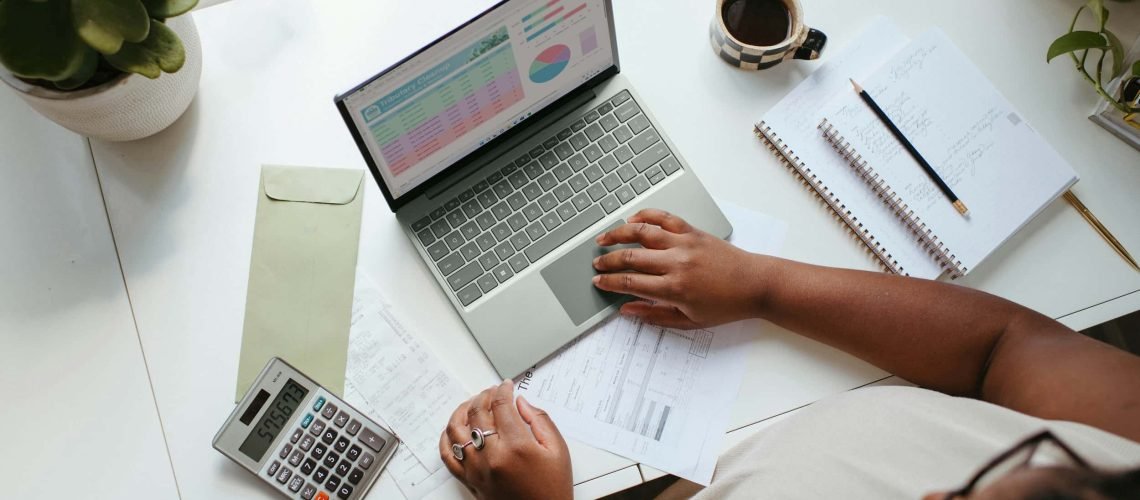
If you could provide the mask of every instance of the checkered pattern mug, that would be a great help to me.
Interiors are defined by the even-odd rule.
[[[743,42],[733,35],[727,27],[725,20],[725,4],[728,3],[758,0],[717,0],[716,13],[710,25],[710,39],[714,50],[720,58],[737,67],[747,70],[763,70],[774,66],[787,59],[800,59],[813,60],[819,58],[828,38],[823,32],[806,26],[803,22],[803,11],[799,0],[769,0],[778,10],[781,3],[788,21],[787,36],[781,41],[772,45],[751,45]]]

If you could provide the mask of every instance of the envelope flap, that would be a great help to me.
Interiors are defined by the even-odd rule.
[[[262,172],[262,181],[265,192],[269,198],[280,201],[304,202],[342,205],[353,201],[359,193],[364,171],[355,169],[279,166],[265,165]]]

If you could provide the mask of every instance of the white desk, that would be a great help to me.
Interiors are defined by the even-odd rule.
[[[363,162],[332,105],[330,97],[424,44],[491,3],[451,0],[424,10],[422,3],[389,1],[327,2],[292,0],[239,0],[196,12],[205,55],[200,93],[185,117],[159,136],[128,144],[93,143],[93,151],[175,476],[182,498],[238,498],[266,488],[209,448],[210,439],[229,410],[238,357],[259,164],[276,163],[363,167]],[[733,70],[713,56],[705,37],[712,1],[616,0],[616,22],[623,69],[715,196],[786,219],[792,225],[784,255],[822,264],[871,269],[875,265],[750,134],[751,124],[816,65],[798,60],[761,74]],[[1003,2],[845,2],[805,1],[808,23],[829,34],[832,54],[864,25],[872,13],[887,13],[911,35],[939,24],[1083,176],[1076,191],[1129,248],[1140,249],[1139,155],[1085,119],[1095,97],[1066,62],[1044,65],[1044,49],[1067,24],[1075,5],[1027,0]],[[1140,308],[1140,274],[1131,271],[1074,212],[1058,202],[962,283],[1014,299],[1080,329]],[[367,186],[360,264],[376,281],[400,292],[390,297],[413,320],[413,328],[474,392],[495,375],[398,228],[373,183]],[[760,426],[749,425],[824,397],[883,378],[886,374],[846,355],[771,327],[750,344],[751,367],[732,415],[733,440]],[[655,474],[619,457],[572,442],[575,479],[582,497],[623,489]],[[1125,41],[1140,35],[1140,23],[1121,21],[1140,18],[1140,4],[1112,4],[1112,21]],[[454,480],[433,496],[454,497],[464,493]],[[375,498],[395,493],[386,481]],[[101,414],[84,412],[84,422],[98,422]]]

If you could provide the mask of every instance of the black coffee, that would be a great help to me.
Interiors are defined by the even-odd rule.
[[[735,39],[748,45],[761,46],[768,46],[775,45],[783,41],[788,37],[791,22],[788,8],[782,0],[726,0],[723,5],[722,17],[728,31]]]

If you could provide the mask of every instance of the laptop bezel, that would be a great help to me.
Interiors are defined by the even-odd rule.
[[[589,80],[579,85],[557,100],[551,103],[502,134],[458,160],[448,167],[397,198],[393,197],[380,173],[379,168],[352,117],[345,101],[347,97],[385,75],[471,24],[513,0],[502,0],[445,34],[349,90],[334,96],[334,102],[352,137],[363,157],[374,179],[393,213],[461,169],[479,156],[482,152],[506,143],[526,129],[526,125],[536,123],[568,102],[604,81],[619,73],[620,69],[612,4],[612,0],[602,0],[605,8],[606,19],[609,25],[613,64]]]

